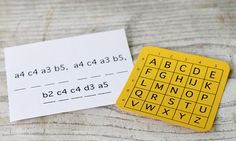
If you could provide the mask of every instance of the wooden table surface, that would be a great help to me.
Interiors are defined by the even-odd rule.
[[[138,141],[167,140],[236,140],[236,73],[235,69],[236,61],[236,1],[232,0],[134,0],[64,0],[0,0],[0,105],[0,140],[6,141],[11,140],[132,140]],[[160,121],[142,117],[121,111],[114,105],[60,114],[21,121],[10,123],[9,119],[8,102],[5,70],[3,48],[18,45],[85,34],[90,33],[111,30],[125,28],[127,33],[128,41],[133,58],[135,61],[141,48],[146,45],[155,45],[171,49],[219,59],[227,61],[231,67],[231,74],[213,127],[211,131],[204,133],[197,132],[192,130],[173,125]]]

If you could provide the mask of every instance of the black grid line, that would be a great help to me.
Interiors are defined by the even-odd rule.
[[[138,79],[137,79],[134,85],[134,87],[129,95],[129,96],[126,101],[124,105],[125,108],[126,106],[126,105],[131,95],[132,94],[135,87],[137,85]],[[142,64],[142,69],[141,69],[137,78],[139,78],[140,77],[144,67],[147,61],[148,57],[148,56],[147,54],[146,61],[145,59],[143,66]],[[137,68],[135,69],[139,69],[141,68]]]
[[[150,92],[155,81],[155,79],[151,80],[153,81],[149,90],[148,89],[148,93],[149,95],[149,91]],[[142,110],[143,107],[145,103],[148,96],[148,95],[147,95],[142,105],[140,110]],[[158,67],[157,69],[156,67],[157,73],[156,71],[155,77],[156,77],[159,71]],[[160,63],[161,64],[163,60],[163,58]],[[140,75],[142,73],[141,71]],[[144,65],[145,67],[145,64]]]

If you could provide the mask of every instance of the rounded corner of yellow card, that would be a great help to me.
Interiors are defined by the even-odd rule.
[[[207,132],[211,130],[213,127],[214,120],[213,122],[212,120],[212,123],[208,125],[206,125],[206,126],[204,129],[198,130],[202,132]]]
[[[178,125],[200,131],[207,131],[211,129],[213,125],[227,80],[230,69],[229,65],[225,62],[200,56],[174,51],[152,46],[147,46],[142,49],[131,73],[119,97],[116,102],[117,107],[121,109],[152,118],[161,120]]]
[[[229,63],[225,61],[221,61],[221,65],[224,70],[230,72],[230,67]]]

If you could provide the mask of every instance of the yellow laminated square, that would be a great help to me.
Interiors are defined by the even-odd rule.
[[[136,87],[141,88],[147,90],[149,90],[151,88],[153,81],[153,80],[141,77],[140,77],[137,82],[136,85]]]
[[[172,119],[174,115],[175,111],[176,110],[168,107],[162,106],[160,106],[160,107],[157,114],[158,116],[163,117],[168,119]]]
[[[159,68],[162,61],[162,57],[155,56],[153,55],[149,55],[147,58],[145,65],[151,67],[155,68]]]
[[[205,117],[200,116],[196,115],[193,114],[191,117],[190,122],[189,120],[189,125],[192,125],[196,127],[205,128],[206,126],[207,118]]]
[[[172,59],[164,58],[163,58],[160,68],[161,70],[172,71],[170,72],[174,71],[177,63],[177,61]]]
[[[178,109],[175,113],[173,120],[179,121],[184,123],[188,123],[190,119],[191,115],[190,113],[184,112],[179,110]]]
[[[207,68],[206,66],[199,65],[193,64],[193,66],[191,70],[190,75],[191,76],[199,78],[204,78],[206,74]]]
[[[192,77],[190,75],[190,78],[189,76],[185,87],[197,90],[201,90],[202,85],[203,81],[203,79]]]
[[[133,90],[131,96],[133,98],[140,99],[141,100],[145,100],[148,94],[148,90],[145,90],[140,88],[136,88],[134,89]]]
[[[151,103],[145,102],[141,110],[141,111],[146,112],[152,114],[156,115],[154,114],[156,114],[158,109],[159,109],[159,106],[155,104]]]
[[[145,66],[142,71],[141,76],[145,78],[154,78],[155,77],[158,70],[159,69],[157,69],[150,67]]]
[[[189,75],[191,70],[192,64],[184,62],[179,61],[177,64],[175,71],[177,73],[188,75]]]
[[[165,94],[168,87],[168,83],[164,83],[159,81],[154,81],[153,85],[152,86],[151,91],[159,93]]]
[[[169,85],[168,89],[166,93],[168,95],[180,98],[182,96],[184,89],[184,87],[177,86],[173,85]]]
[[[210,68],[209,67],[207,71],[206,78],[205,79],[218,82],[220,81],[222,73],[222,70],[218,69]]]
[[[185,88],[181,98],[187,100],[191,101],[196,102],[199,95],[200,91],[195,90],[187,88]]]
[[[150,46],[142,48],[133,70],[130,75],[116,103],[119,108],[138,114],[156,119],[162,120],[171,123],[185,127],[200,131],[206,131],[212,128],[227,80],[230,69],[228,64],[222,61],[194,55],[169,50],[157,47]]]
[[[178,109],[189,113],[192,113],[196,103],[191,101],[183,100],[184,99],[180,100],[178,107]]]
[[[209,114],[211,110],[211,106],[203,105],[204,104],[199,104],[197,103],[196,105],[193,113],[197,115],[202,115],[200,116],[208,117]]]
[[[214,101],[215,97],[215,95],[203,92],[201,92],[198,98],[198,101],[196,102],[203,104],[211,106]]]
[[[171,80],[171,84],[177,85],[180,86],[185,86],[188,79],[188,76],[187,75],[177,74],[179,73],[174,73],[172,79]]]
[[[218,82],[208,81],[210,80],[205,80],[203,83],[203,85],[201,91],[210,93],[215,94],[216,94],[218,87],[219,82],[218,84]]]
[[[167,107],[171,107],[170,108],[176,109],[179,102],[179,98],[177,98],[169,96],[165,96],[163,100],[162,106],[163,105]]]
[[[161,104],[164,97],[164,95],[159,93],[151,92],[150,92],[146,100],[147,102],[156,103],[154,104],[159,104],[160,105]]]
[[[129,98],[129,99],[125,105],[127,108],[135,109],[136,110],[140,110],[144,102],[145,101],[135,99],[133,98]]]
[[[166,71],[162,70],[159,70],[157,74],[155,79],[162,82],[169,83],[172,77],[173,73],[173,72]]]

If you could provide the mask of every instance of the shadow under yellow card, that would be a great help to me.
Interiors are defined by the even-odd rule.
[[[211,129],[217,112],[228,77],[230,69],[228,64],[222,61],[212,59],[204,57],[188,54],[150,46],[142,49],[128,80],[123,90],[116,103],[117,106],[122,109],[145,116],[175,124],[200,131],[205,131]]]

